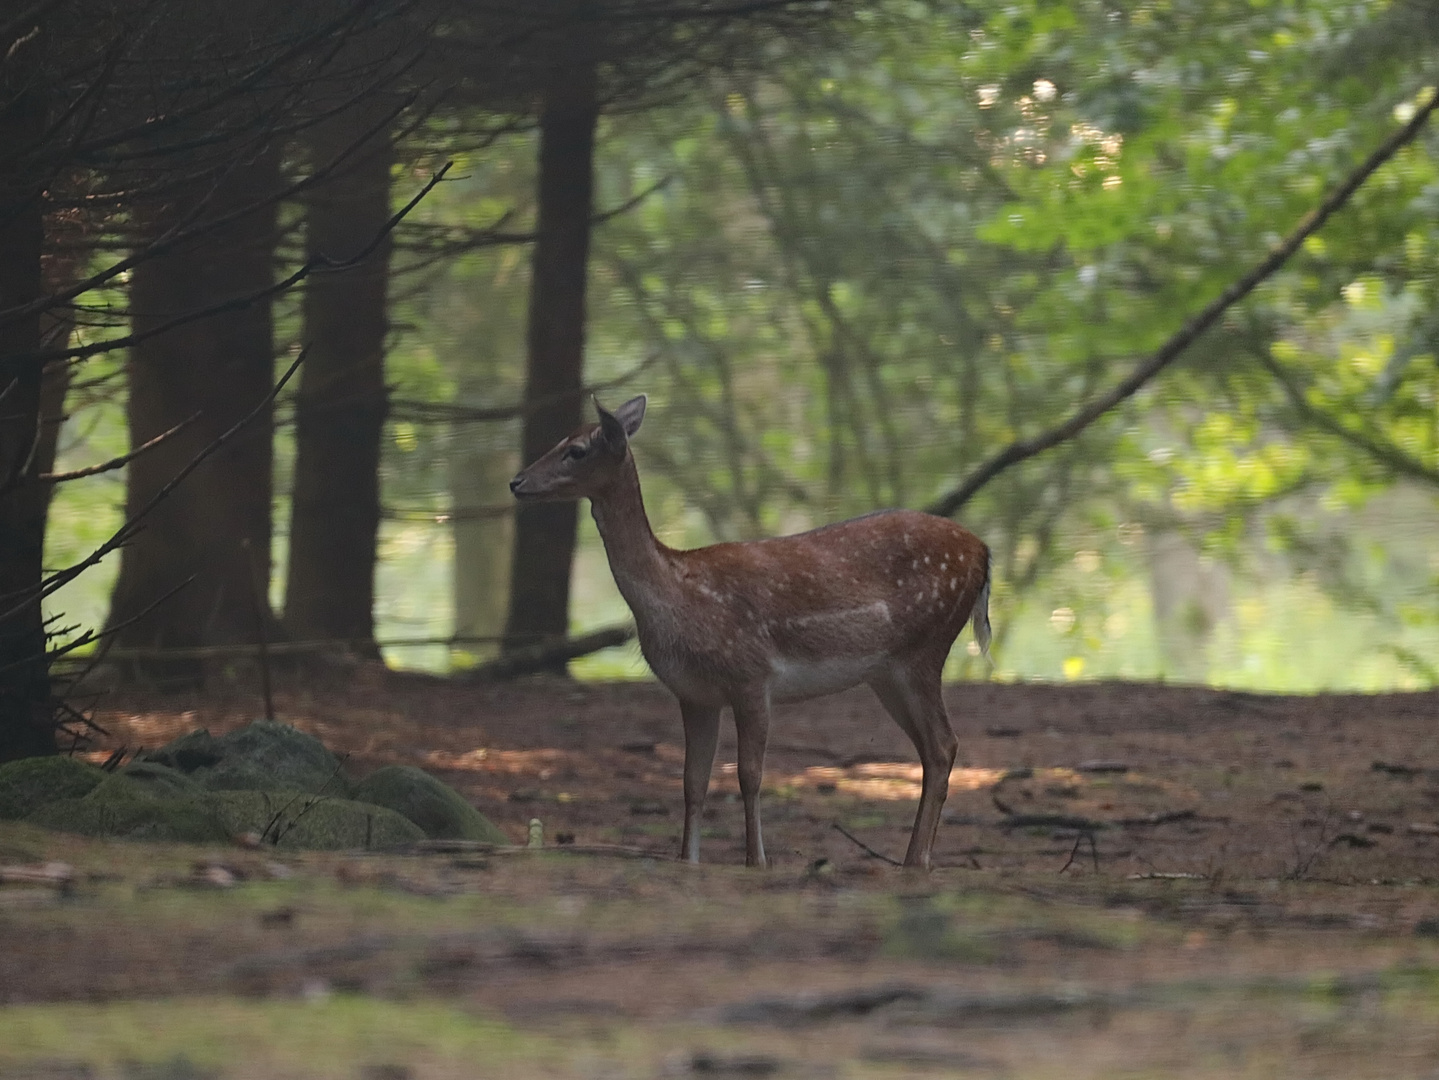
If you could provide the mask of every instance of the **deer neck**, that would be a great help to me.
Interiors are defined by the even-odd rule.
[[[612,574],[621,593],[637,616],[659,604],[664,604],[673,591],[674,583],[668,550],[656,538],[648,521],[636,468],[632,457],[627,456],[618,478],[602,495],[592,498],[592,514],[603,542]]]

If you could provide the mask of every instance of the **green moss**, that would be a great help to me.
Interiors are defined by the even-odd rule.
[[[62,799],[43,806],[25,819],[29,823],[56,830],[91,836],[136,840],[199,843],[223,842],[230,839],[230,834],[214,808],[204,801],[155,797],[117,786],[102,798]]]
[[[246,790],[207,791],[182,773],[148,761],[135,769],[104,777],[85,797],[52,800],[24,818],[29,824],[83,835],[138,840],[198,843],[225,842],[247,832],[278,838],[278,847],[291,849],[338,850],[390,849],[425,839],[424,831],[400,814],[384,807],[293,790],[250,791]]]
[[[0,766],[0,820],[23,819],[47,803],[65,799],[79,799],[105,781],[107,774],[97,767],[73,758],[60,756],[48,756],[18,760]]]
[[[340,761],[319,740],[288,725],[266,721],[257,721],[217,738],[202,730],[184,735],[146,756],[149,761],[180,769],[210,790],[270,790],[281,788],[348,797],[351,785],[341,771]]]
[[[101,787],[96,789],[97,797],[104,797],[101,789],[111,785],[125,785],[131,790],[154,797],[169,798],[195,798],[204,794],[204,788],[182,772],[158,763],[147,761],[137,761],[121,769]]]
[[[501,844],[510,843],[505,834],[476,810],[456,791],[416,766],[392,765],[377,770],[357,785],[354,794],[356,800],[392,809],[419,827],[427,837],[438,839],[459,839]]]
[[[223,791],[211,793],[208,798],[231,834],[255,833],[269,840],[278,835],[280,848],[323,850],[356,850],[393,848],[425,839],[425,835],[420,828],[393,810],[370,804],[294,791]]]

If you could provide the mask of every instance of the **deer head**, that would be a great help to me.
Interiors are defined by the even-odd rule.
[[[648,400],[643,394],[626,402],[611,414],[595,400],[599,423],[583,427],[562,441],[514,477],[510,483],[510,490],[520,501],[561,501],[602,495],[616,479],[629,456],[628,439],[640,429]]]

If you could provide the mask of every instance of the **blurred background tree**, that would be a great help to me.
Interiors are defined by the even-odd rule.
[[[118,6],[81,0],[49,0],[8,12],[1,27],[0,112],[8,149],[0,180],[0,227],[7,231],[0,268],[0,394],[6,402],[0,450],[0,760],[54,749],[55,730],[80,715],[55,690],[48,661],[94,639],[102,616],[61,627],[46,609],[66,586],[89,592],[110,583],[84,574],[108,552],[120,563],[103,636],[136,654],[125,660],[130,675],[194,681],[195,647],[254,639],[271,619],[265,599],[271,556],[273,298],[305,276],[310,266],[279,279],[282,202],[323,177],[285,177],[289,141],[332,110],[339,84],[351,98],[367,94],[405,68],[414,17],[407,6],[338,0],[296,10],[261,0],[213,6],[158,1]],[[123,408],[132,452],[69,469],[59,464],[63,412],[99,402],[102,425]],[[64,499],[51,498],[59,483],[122,475],[125,503],[86,528],[64,529]],[[385,32],[385,64],[356,65],[357,43]],[[60,559],[42,562],[48,516]],[[179,476],[204,460],[196,482],[170,489]],[[72,431],[91,421],[77,414]]]

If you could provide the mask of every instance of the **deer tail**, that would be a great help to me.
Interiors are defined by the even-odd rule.
[[[975,639],[984,658],[989,659],[989,649],[992,635],[989,614],[989,604],[991,581],[990,553],[986,550],[983,584],[975,601],[971,616],[971,623]]]

